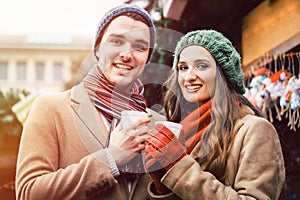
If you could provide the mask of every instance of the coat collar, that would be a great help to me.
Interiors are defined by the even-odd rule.
[[[92,103],[84,87],[83,83],[78,84],[80,85],[74,86],[71,90],[71,106],[75,113],[75,118],[78,131],[81,138],[86,143],[90,146],[89,142],[90,143],[94,143],[97,141],[99,146],[99,142],[103,147],[106,147],[108,143],[109,133],[105,126],[103,121],[98,112]]]
[[[108,146],[109,138],[109,134],[105,126],[103,121],[98,112],[92,103],[84,87],[83,83],[78,84],[80,85],[74,86],[71,90],[71,106],[75,113],[75,117],[74,117],[78,132],[79,135],[86,148],[92,153],[93,152],[99,150],[99,148],[105,148]],[[136,179],[132,184],[132,189],[130,192],[130,198],[128,199],[133,199],[135,195],[136,191],[137,183],[140,179]],[[99,147],[99,142],[101,146]]]

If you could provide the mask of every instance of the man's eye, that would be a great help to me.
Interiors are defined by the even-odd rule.
[[[114,38],[112,38],[108,41],[114,45],[119,45],[123,44],[123,41],[120,39]]]
[[[147,50],[147,46],[140,44],[134,44],[133,46],[135,50],[140,51],[146,51]]]

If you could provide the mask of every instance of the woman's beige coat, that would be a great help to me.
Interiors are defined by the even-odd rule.
[[[219,200],[258,199],[263,200],[271,199],[275,200],[280,198],[281,193],[284,189],[285,175],[284,161],[280,143],[277,133],[271,123],[264,119],[255,116],[250,113],[248,109],[244,109],[247,114],[238,121],[235,127],[237,132],[227,165],[228,180],[224,184],[219,181],[208,171],[203,171],[195,158],[200,157],[199,152],[199,145],[196,145],[191,154],[186,156],[181,160],[172,168],[168,171],[162,179],[162,183],[174,192],[167,195],[157,196],[152,193],[152,183],[147,186],[152,199],[165,199],[206,200],[204,199]]]
[[[16,195],[18,199],[31,200],[51,200],[49,199],[61,200],[80,199],[80,200],[93,198],[98,199],[117,200],[122,199],[134,199],[139,200],[148,199],[147,186],[149,179],[148,175],[144,175],[133,182],[132,189],[129,193],[127,182],[124,176],[113,177],[103,148],[107,147],[108,143],[108,134],[104,124],[90,100],[81,83],[71,90],[54,95],[47,95],[38,97],[35,101],[30,114],[25,125],[22,135],[17,163],[16,184]]]

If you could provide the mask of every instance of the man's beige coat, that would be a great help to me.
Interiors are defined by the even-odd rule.
[[[129,193],[127,182],[123,175],[116,178],[113,177],[103,148],[107,147],[108,143],[108,133],[101,118],[89,98],[82,84],[80,84],[71,90],[54,95],[46,95],[38,97],[33,104],[31,112],[24,127],[21,140],[17,164],[16,185],[16,194],[18,199],[31,200],[48,200],[53,199],[57,200],[78,199],[82,200],[91,198],[113,200],[134,199],[139,200],[148,199],[147,186],[149,179],[148,175],[144,175],[133,182],[131,191]]]

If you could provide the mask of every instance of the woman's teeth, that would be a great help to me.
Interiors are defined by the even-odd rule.
[[[186,86],[187,89],[192,90],[201,88],[201,86],[199,85],[193,85],[191,86]]]

